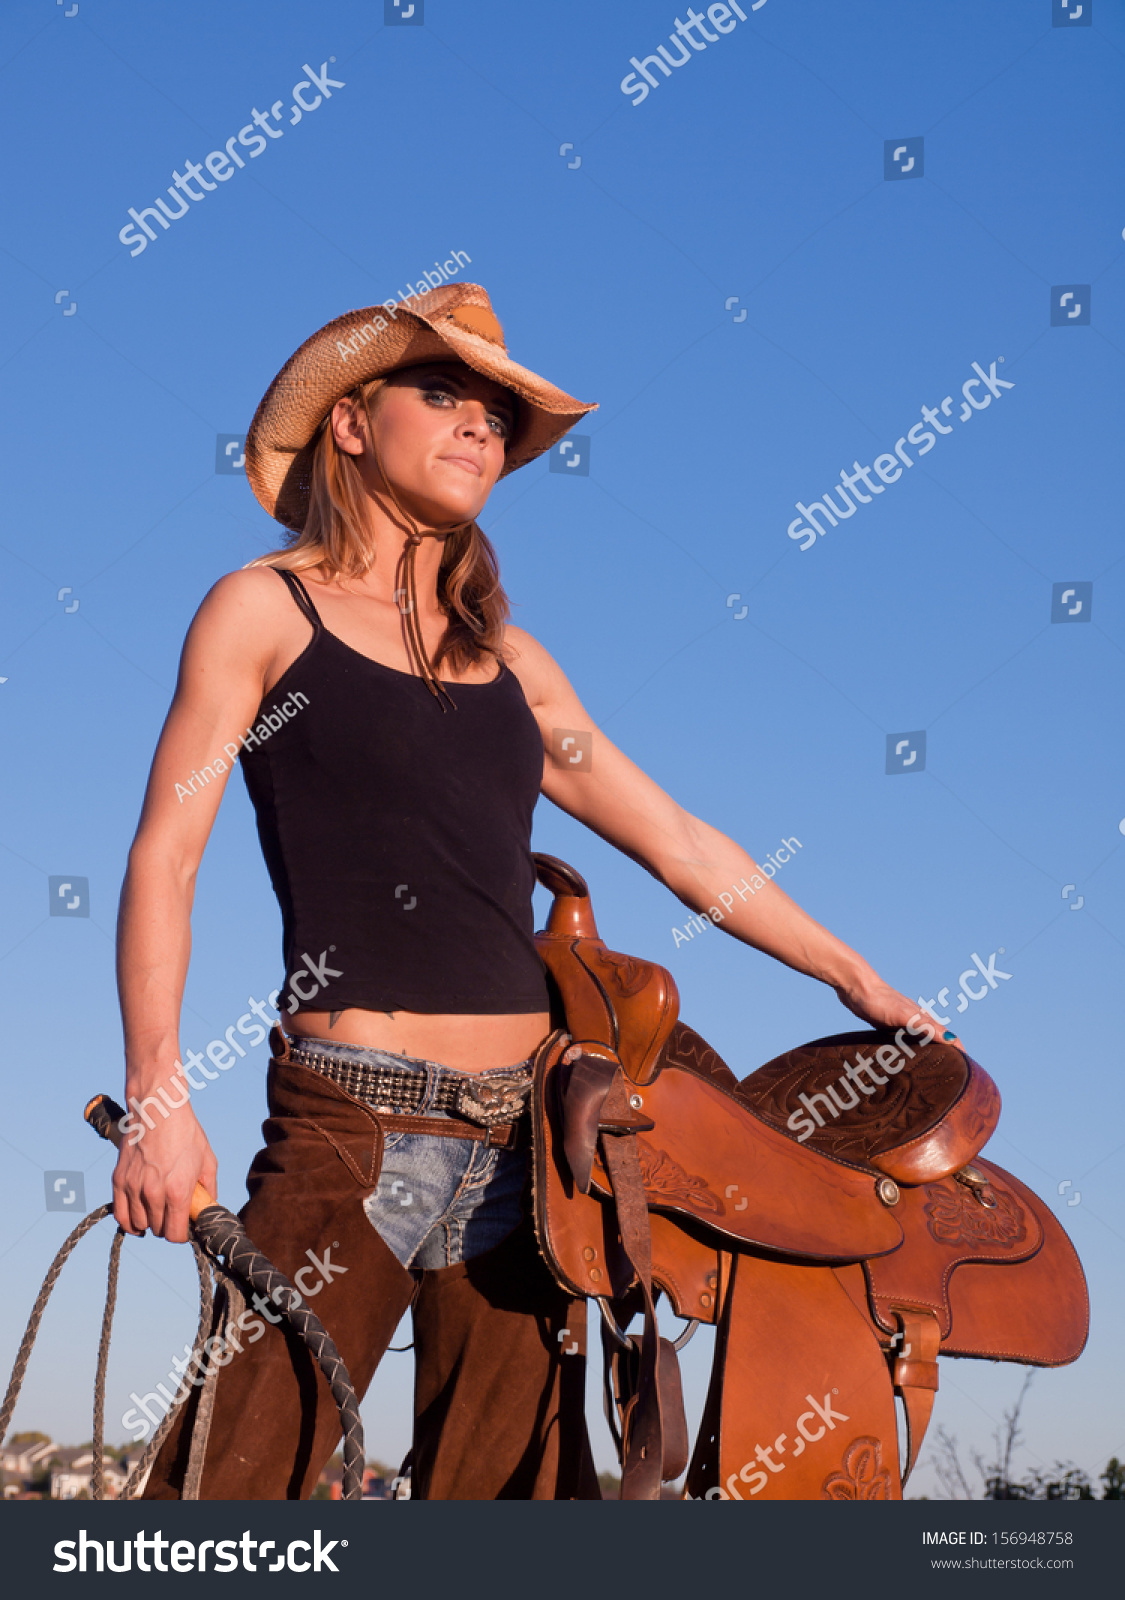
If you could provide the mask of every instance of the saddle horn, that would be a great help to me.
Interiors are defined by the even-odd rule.
[[[600,939],[592,908],[588,886],[584,878],[570,865],[558,858],[544,853],[532,853],[532,859],[535,865],[537,880],[555,896],[548,918],[546,930],[549,935],[570,938]]]

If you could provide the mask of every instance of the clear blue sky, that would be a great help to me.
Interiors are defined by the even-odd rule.
[[[72,18],[46,0],[8,0],[2,22],[6,243],[1,254],[6,508],[2,538],[0,950],[7,1051],[0,1358],[6,1371],[41,1276],[68,1220],[44,1209],[43,1171],[84,1171],[87,1207],[107,1197],[110,1160],[80,1121],[88,1095],[121,1081],[111,937],[124,862],[187,623],[211,582],[277,542],[243,476],[215,473],[216,435],[243,433],[266,384],[299,342],[335,314],[389,297],[456,248],[494,298],[514,356],[600,408],[579,431],[591,439],[588,477],[533,464],[500,485],[485,514],[518,620],[556,654],[598,725],[688,808],[762,856],[788,835],[802,842],[780,884],[903,990],[931,998],[981,955],[1012,975],[957,1019],[963,1039],[1002,1087],[1004,1121],[988,1152],[1056,1206],[1086,1262],[1093,1303],[1092,1341],[1079,1365],[1038,1376],[1025,1411],[1025,1466],[1068,1457],[1094,1472],[1125,1446],[1119,1351],[1125,1157],[1120,1037],[1125,799],[1118,716],[1125,636],[1120,446],[1123,418],[1122,4],[1094,0],[1093,27],[1052,27],[1052,0],[947,0],[941,7],[768,0],[634,104],[620,81],[674,31],[672,4],[426,3],[424,26],[388,26],[371,0],[154,6],[135,0],[83,0]],[[671,966],[687,1018],[743,1075],[787,1046],[848,1025],[832,993],[715,932],[677,948],[671,931],[688,913],[645,873],[543,802],[534,839],[587,874],[607,941]],[[199,1049],[280,981],[280,929],[240,776],[233,778],[200,874],[182,1043]],[[155,1383],[194,1328],[192,1268],[182,1247],[128,1242],[109,1398],[110,1437],[131,1389]],[[16,1424],[86,1438],[108,1226],[65,1277],[42,1335]],[[951,433],[806,551],[786,535],[796,510],[903,437],[948,395]],[[281,99],[278,139],[229,175],[135,257],[117,238],[128,217]],[[228,1205],[238,1206],[263,1111],[264,1047],[199,1098]],[[944,1362],[937,1420],[982,1449],[1023,1376],[1013,1367]],[[389,1357],[366,1405],[370,1453],[394,1458],[406,1447],[410,1357]],[[289,108],[305,62],[343,84],[295,123]],[[961,423],[961,388],[976,364],[1013,385]],[[886,736],[926,732],[925,769],[885,772]],[[1051,623],[1053,584],[1093,583],[1083,620]],[[52,888],[88,878],[90,916],[48,916]],[[685,1354],[690,1404],[700,1404],[706,1339]]]

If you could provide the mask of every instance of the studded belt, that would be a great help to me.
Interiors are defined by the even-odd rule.
[[[445,1113],[486,1130],[517,1122],[527,1108],[532,1082],[531,1070],[518,1068],[483,1078],[473,1074],[446,1074],[439,1083],[437,1093],[427,1111]],[[394,1115],[393,1107],[415,1112],[425,1097],[428,1079],[427,1072],[341,1061],[290,1042],[288,1059],[320,1074],[341,1086],[347,1093],[370,1104],[377,1112]],[[434,1118],[435,1132],[442,1127],[440,1120]]]

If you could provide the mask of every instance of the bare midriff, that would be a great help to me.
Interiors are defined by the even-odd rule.
[[[398,1011],[392,1014],[352,1008],[336,1013],[302,1010],[284,1021],[290,1037],[313,1037],[352,1045],[383,1050],[436,1062],[459,1072],[474,1073],[513,1065],[529,1057],[550,1029],[550,1013],[490,1014],[429,1014]]]

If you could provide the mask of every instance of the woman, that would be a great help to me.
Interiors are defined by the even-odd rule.
[[[533,944],[530,820],[539,791],[642,865],[694,911],[704,911],[757,870],[740,846],[683,809],[597,731],[560,668],[530,634],[510,625],[493,553],[476,523],[498,478],[551,447],[590,409],[511,361],[485,291],[467,283],[437,289],[406,308],[351,313],[317,332],[285,366],[262,401],[247,440],[247,473],[260,502],[293,533],[288,547],[218,581],[187,635],[175,699],[159,743],[122,896],[118,952],[128,1098],[143,1120],[114,1172],[115,1216],[126,1230],[184,1241],[195,1182],[217,1193],[215,1157],[191,1109],[178,1054],[178,1017],[189,952],[193,882],[226,779],[216,752],[239,750],[267,863],[283,911],[286,979],[277,999],[265,1148],[252,1164],[245,1220],[249,1236],[312,1297],[362,1394],[406,1306],[413,1304],[416,1350],[414,1495],[429,1498],[597,1498],[582,1412],[583,1364],[563,1357],[581,1337],[579,1317],[539,1260],[525,1218],[528,1063],[552,1024],[544,971]],[[338,1435],[333,1406],[307,1359],[263,1307],[268,1325],[224,1348],[202,1490],[203,1498],[307,1496]],[[919,1010],[772,884],[732,908],[722,925],[737,938],[832,986],[851,1012],[874,1026],[903,1027]],[[194,1399],[184,1406],[150,1479],[149,1496],[177,1496],[182,1485]],[[578,771],[553,730],[592,729],[591,759]],[[193,786],[204,765],[219,778]]]

